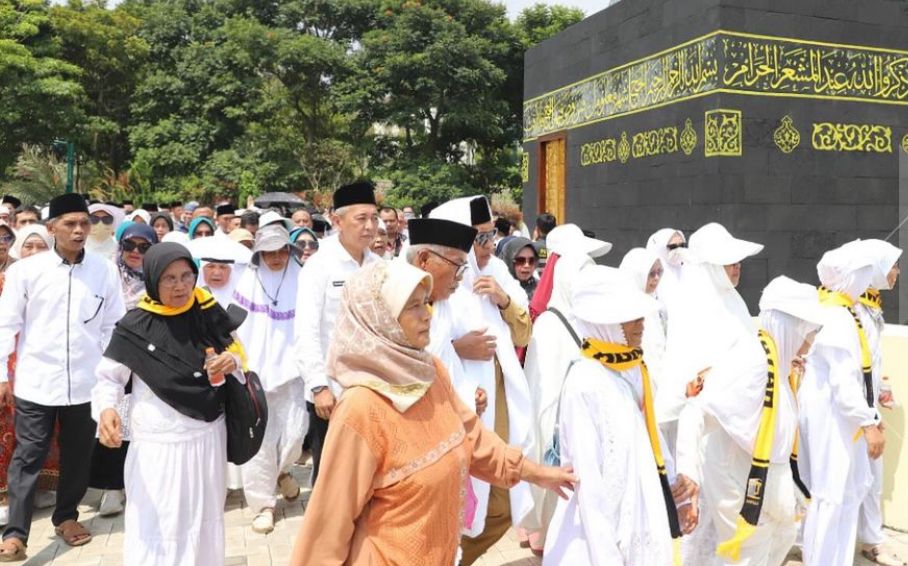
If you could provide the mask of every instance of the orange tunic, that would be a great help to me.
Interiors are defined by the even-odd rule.
[[[386,398],[363,386],[346,390],[331,418],[322,460],[322,473],[308,505],[290,564],[298,566],[383,566],[448,566],[454,564],[462,526],[465,489],[468,474],[504,488],[518,483],[524,458],[520,451],[505,444],[495,433],[484,428],[476,414],[457,399],[444,366],[436,358],[437,378],[423,397],[404,413],[399,413]]]

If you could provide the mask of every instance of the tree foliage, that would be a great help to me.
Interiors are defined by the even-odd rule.
[[[508,20],[503,6],[490,0],[293,0],[265,3],[248,0],[127,0],[111,9],[101,0],[73,0],[55,7],[43,0],[0,0],[0,177],[20,189],[39,183],[60,186],[25,172],[37,166],[54,137],[75,141],[84,178],[79,187],[109,198],[122,198],[131,192],[144,198],[229,196],[239,201],[267,190],[327,192],[342,183],[364,176],[390,180],[389,202],[421,204],[467,193],[519,188],[516,151],[521,135],[523,56],[524,49],[582,18],[578,10],[539,5],[526,9],[514,23]]]

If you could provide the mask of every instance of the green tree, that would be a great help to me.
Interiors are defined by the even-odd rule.
[[[0,174],[14,162],[23,143],[50,145],[54,137],[70,137],[76,134],[77,127],[83,120],[83,113],[80,107],[84,91],[78,80],[81,73],[80,67],[66,62],[60,57],[59,40],[51,24],[47,2],[39,0],[0,0],[0,98]]]
[[[585,17],[583,11],[577,8],[558,5],[549,5],[538,3],[521,11],[516,20],[515,25],[521,34],[524,47],[528,48],[549,38],[559,33],[568,27],[581,21]]]
[[[125,169],[130,159],[130,153],[127,127],[131,118],[130,107],[134,90],[142,76],[149,51],[147,40],[137,36],[142,21],[122,8],[108,10],[100,3],[83,3],[79,0],[71,0],[67,6],[56,6],[50,9],[51,24],[60,38],[60,56],[82,70],[79,81],[86,94],[82,108],[86,117],[78,143],[80,153],[99,167],[107,167],[118,173]]]

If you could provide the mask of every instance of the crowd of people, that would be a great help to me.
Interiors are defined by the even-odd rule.
[[[311,458],[311,494],[291,556],[292,565],[371,564],[472,565],[513,527],[546,565],[782,564],[794,546],[809,566],[851,565],[856,543],[866,558],[879,564],[905,564],[883,548],[881,501],[884,409],[893,406],[892,390],[882,372],[883,305],[880,292],[895,287],[901,250],[882,240],[857,240],[825,253],[817,265],[819,286],[778,275],[763,290],[756,319],[736,290],[743,268],[764,246],[735,237],[715,222],[686,235],[674,228],[661,229],[618,261],[608,262],[611,243],[543,212],[531,232],[523,222],[493,210],[485,196],[460,198],[421,209],[380,207],[370,182],[337,188],[330,212],[239,209],[229,203],[171,203],[168,207],[88,202],[81,195],[63,194],[38,210],[6,196],[0,209],[0,361],[8,370],[0,373],[0,492],[5,496],[0,562],[25,560],[33,509],[52,506],[55,531],[69,546],[88,544],[93,534],[79,520],[78,506],[89,487],[101,490],[100,515],[125,514],[124,564],[216,566],[225,562],[224,507],[228,490],[242,490],[256,533],[274,530],[277,505],[297,499],[302,491],[290,468]],[[231,455],[231,388],[261,389],[260,447],[242,460]]]

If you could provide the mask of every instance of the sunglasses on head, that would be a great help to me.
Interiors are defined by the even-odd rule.
[[[121,242],[121,247],[124,252],[131,252],[137,249],[140,254],[145,254],[150,248],[152,244],[147,242],[137,243],[130,240],[125,240]]]
[[[535,265],[538,261],[536,257],[514,257],[514,264],[518,266],[527,265]]]
[[[112,225],[114,220],[112,216],[102,216],[90,215],[90,220],[91,224],[95,224],[102,223],[106,225]]]
[[[683,242],[681,243],[669,244],[666,246],[668,250],[674,250],[680,248],[687,248],[688,246],[687,242]]]
[[[493,230],[485,232],[481,232],[476,235],[475,241],[478,245],[483,246],[493,241],[497,234],[497,229],[493,229]]]

